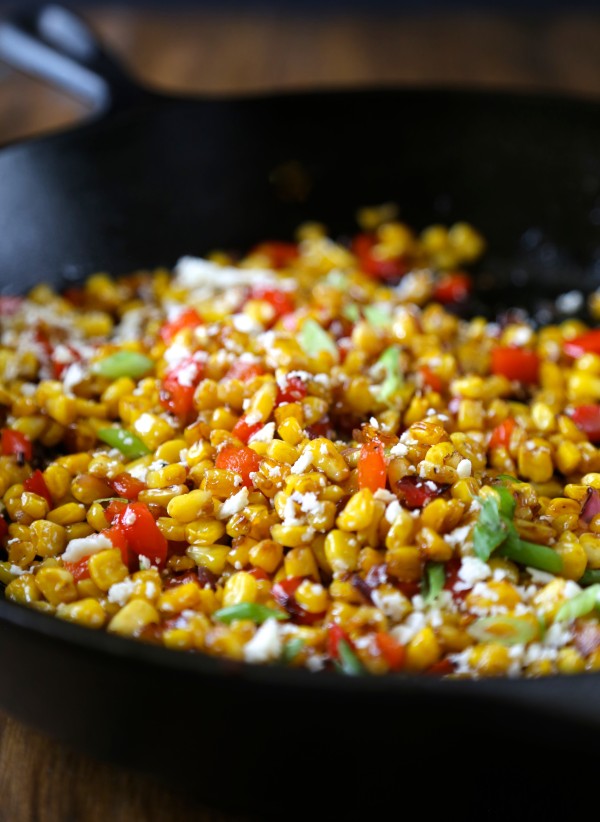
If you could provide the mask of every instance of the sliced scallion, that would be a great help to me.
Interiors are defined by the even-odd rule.
[[[338,669],[345,674],[353,676],[365,673],[364,667],[346,640],[341,639],[338,644],[338,651],[339,659],[335,664]]]
[[[128,459],[136,459],[148,455],[152,452],[139,437],[126,429],[115,427],[110,428],[100,429],[97,432],[98,438],[110,446],[119,449]]]
[[[436,600],[443,589],[445,582],[445,567],[443,563],[432,563],[427,564],[425,575],[425,591],[423,597],[426,605],[432,605]]]
[[[274,618],[278,620],[285,620],[289,618],[288,614],[282,611],[275,609],[256,603],[248,603],[246,602],[222,608],[213,613],[213,617],[218,621],[228,624],[235,620],[249,620],[259,624],[263,623],[270,618]]]
[[[538,633],[538,628],[531,622],[521,618],[504,615],[480,618],[468,627],[467,631],[472,637],[480,642],[493,642],[508,646],[526,644],[535,638]]]
[[[327,331],[323,329],[319,323],[309,317],[304,322],[298,336],[298,340],[305,353],[310,357],[316,357],[323,352],[329,352],[337,361],[338,355],[337,347],[334,341]]]
[[[363,310],[364,315],[369,324],[377,328],[384,328],[389,326],[391,322],[391,313],[380,306],[371,304],[372,305],[366,305]]]
[[[342,315],[351,322],[355,324],[360,321],[360,311],[358,305],[355,303],[348,303],[342,310]]]
[[[558,574],[562,571],[563,565],[562,559],[558,553],[549,547],[528,542],[518,538],[507,540],[498,553],[503,556],[512,560],[522,565],[528,566],[554,574]]]
[[[293,662],[301,651],[305,645],[304,639],[297,637],[296,638],[289,640],[283,647],[280,659],[281,662],[285,664],[289,664]]]
[[[378,397],[381,402],[388,402],[403,384],[403,376],[400,369],[400,352],[397,346],[391,346],[384,351],[379,358],[376,364],[376,368],[382,369],[385,375],[383,382],[379,385],[378,392]]]
[[[600,606],[600,584],[594,584],[587,588],[564,603],[559,609],[554,620],[560,622],[565,621],[570,622],[580,617],[585,616]]]
[[[578,584],[585,587],[595,584],[600,583],[600,569],[587,569],[582,576],[578,581]]]
[[[150,358],[140,353],[131,351],[119,351],[102,359],[95,363],[92,370],[97,374],[112,379],[116,379],[122,377],[129,377],[135,379],[143,376],[150,372],[154,367],[154,361]]]

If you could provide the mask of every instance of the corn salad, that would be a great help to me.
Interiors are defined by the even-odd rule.
[[[303,224],[294,243],[265,242],[240,259],[220,251],[205,259],[183,258],[173,271],[139,272],[116,281],[101,273],[59,295],[41,284],[25,298],[1,297],[0,400],[2,415],[0,474],[2,558],[0,576],[7,599],[70,622],[174,649],[240,660],[355,674],[426,673],[457,677],[536,676],[600,669],[600,333],[573,319],[536,329],[524,321],[491,323],[480,317],[462,321],[450,309],[472,289],[466,268],[483,254],[484,241],[468,223],[413,232],[386,206],[360,212],[361,231],[349,242],[336,242],[317,224]]]

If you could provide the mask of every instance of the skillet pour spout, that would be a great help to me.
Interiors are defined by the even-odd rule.
[[[594,218],[600,199],[600,103],[547,96],[468,90],[384,88],[216,98],[167,96],[139,87],[105,50],[77,17],[58,6],[46,6],[35,12],[18,13],[0,22],[0,58],[87,100],[94,113],[76,128],[4,147],[0,152],[0,291],[18,294],[43,281],[59,288],[102,269],[117,274],[174,264],[184,254],[203,256],[212,248],[243,249],[264,238],[285,239],[306,219],[323,221],[335,235],[351,233],[357,206],[397,201],[404,220],[418,227],[437,222],[471,221],[487,238],[490,251],[480,274],[481,310],[491,315],[514,304],[532,310],[562,291],[596,288],[600,279],[600,236]],[[542,680],[463,682],[401,676],[354,678],[256,666],[166,650],[83,629],[0,599],[0,705],[25,721],[92,754],[175,779],[187,778],[214,802],[249,806],[268,766],[269,782],[294,787],[292,766],[316,756],[323,741],[360,759],[361,783],[345,797],[351,806],[360,788],[366,795],[385,773],[390,793],[400,771],[412,779],[435,743],[449,766],[464,756],[480,770],[508,767],[504,752],[515,755],[515,740],[527,735],[527,751],[543,762],[569,745],[583,755],[595,753],[600,725],[600,679],[598,674]],[[480,767],[473,763],[492,738],[495,748]],[[238,796],[231,797],[231,770],[222,763],[235,762]],[[327,767],[332,774],[340,758],[328,757]],[[40,687],[40,670],[53,672]]]

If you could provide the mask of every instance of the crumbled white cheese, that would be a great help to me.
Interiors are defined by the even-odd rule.
[[[393,524],[396,519],[402,512],[402,508],[400,504],[397,499],[394,499],[387,505],[385,513],[385,518],[388,523]]]
[[[71,394],[73,388],[81,383],[86,378],[86,372],[80,363],[72,363],[65,371],[62,378],[63,387],[66,393]]]
[[[128,601],[135,589],[135,583],[130,579],[126,579],[121,582],[113,584],[108,591],[108,598],[109,602],[118,604],[123,607]]]
[[[146,570],[150,569],[152,564],[150,559],[147,556],[140,554],[138,558],[139,560],[139,566],[140,570]]]
[[[277,275],[273,271],[266,269],[243,269],[231,266],[222,266],[205,259],[188,256],[184,256],[177,263],[174,270],[175,277],[173,282],[174,288],[183,288],[196,291],[202,289],[208,297],[217,291],[224,291],[237,286],[250,286],[258,284],[278,284]]]
[[[461,591],[468,590],[476,584],[491,577],[492,571],[489,565],[476,557],[467,556],[462,559],[462,562],[458,572],[458,576],[461,581],[454,586],[456,591]]]
[[[416,634],[426,626],[427,620],[424,614],[419,611],[413,611],[407,618],[404,623],[391,629],[390,634],[401,644],[405,645],[413,639]]]
[[[408,448],[403,442],[399,442],[391,448],[390,452],[391,456],[397,456],[401,457],[405,456],[408,452]]]
[[[260,429],[253,434],[251,436],[248,441],[249,443],[258,442],[270,442],[273,440],[275,432],[275,422],[269,422]]]
[[[132,508],[127,508],[125,512],[122,517],[122,523],[127,526],[133,525],[137,521],[137,516],[135,512]]]
[[[218,519],[224,520],[240,512],[248,503],[249,495],[248,488],[244,486],[241,490],[221,504],[218,514]]]
[[[88,556],[105,550],[114,548],[113,542],[103,534],[98,533],[84,537],[71,540],[61,558],[65,562],[70,562],[75,563]]]
[[[135,424],[135,428],[137,432],[141,434],[145,434],[149,433],[152,429],[155,423],[154,416],[146,412],[141,415],[137,420]]]
[[[304,472],[307,468],[311,466],[312,462],[312,455],[311,451],[306,447],[301,455],[292,466],[291,471],[292,474],[300,474]]]
[[[381,610],[392,622],[397,623],[404,617],[408,609],[408,604],[406,598],[401,592],[397,591],[387,592],[383,593],[376,589],[372,593],[372,599],[375,606]]]
[[[247,314],[243,313],[239,313],[232,316],[232,322],[235,329],[243,333],[250,334],[262,333],[264,331],[264,327]]]
[[[459,478],[467,478],[471,476],[472,470],[472,465],[470,459],[462,459],[458,464],[456,470]]]
[[[453,547],[463,545],[468,539],[471,529],[471,525],[465,525],[454,529],[454,530],[444,535],[444,540]]]
[[[281,649],[282,645],[279,630],[279,622],[274,618],[268,618],[260,627],[252,638],[244,647],[244,660],[251,663],[264,663],[277,660],[281,653]]]
[[[379,488],[374,494],[374,499],[381,501],[387,504],[396,500],[396,495],[386,489]]]
[[[530,574],[532,582],[539,583],[544,585],[552,582],[555,578],[555,576],[547,572],[531,567],[526,567],[526,571]]]

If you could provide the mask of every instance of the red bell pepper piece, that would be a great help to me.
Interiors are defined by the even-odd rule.
[[[308,391],[305,383],[299,376],[288,376],[286,378],[285,387],[279,387],[276,403],[278,405],[284,403],[299,402],[307,396]]]
[[[324,615],[324,613],[312,613],[303,608],[297,601],[294,594],[305,578],[303,577],[290,577],[281,580],[273,586],[271,593],[276,602],[287,611],[290,615],[294,617],[296,622],[300,624],[309,625],[319,621]]]
[[[289,242],[275,241],[268,241],[260,244],[252,249],[252,254],[258,254],[268,256],[271,267],[278,269],[285,267],[298,257],[299,253],[297,244]]]
[[[441,378],[427,366],[423,366],[420,370],[420,374],[423,385],[426,386],[439,393],[443,392],[444,384]]]
[[[447,658],[438,661],[426,669],[425,673],[429,675],[443,676],[448,675],[454,672],[454,664]]]
[[[261,300],[270,304],[274,312],[274,319],[278,319],[281,317],[291,313],[295,310],[295,304],[291,293],[277,288],[261,286],[255,286],[251,292],[251,299]]]
[[[189,308],[182,311],[177,317],[163,325],[160,330],[160,336],[165,343],[170,343],[177,333],[187,328],[192,329],[202,324],[203,320],[195,309]]]
[[[339,660],[339,646],[340,642],[345,641],[352,650],[354,650],[354,645],[345,631],[336,623],[332,623],[328,629],[327,648],[329,656],[332,660]]]
[[[398,671],[402,669],[405,663],[406,655],[405,647],[387,633],[378,631],[375,635],[375,641],[380,652],[391,671]]]
[[[600,443],[600,405],[596,404],[576,406],[569,415],[580,430],[586,433],[591,443]]]
[[[258,470],[261,461],[259,456],[251,449],[245,446],[239,447],[232,445],[227,445],[218,453],[215,463],[217,469],[229,470],[241,476],[243,484],[250,489],[253,485],[250,475]]]
[[[571,340],[566,340],[563,344],[563,349],[566,354],[574,359],[578,359],[586,353],[591,353],[600,354],[600,329],[593,329]]]
[[[76,562],[64,562],[63,564],[65,569],[71,573],[75,582],[91,577],[90,575],[88,563],[89,557],[86,556]]]
[[[405,275],[410,267],[402,257],[397,257],[389,259],[379,259],[373,254],[373,249],[377,242],[374,236],[362,233],[355,236],[352,243],[352,250],[358,260],[360,266],[364,272],[373,277],[382,280],[396,280]]]
[[[121,533],[125,538],[128,549],[137,556],[143,555],[149,558],[152,563],[162,568],[167,558],[168,552],[168,542],[159,529],[148,507],[144,503],[134,502],[126,505],[114,518],[110,537],[112,541],[119,541]]]
[[[530,351],[513,347],[496,347],[492,352],[491,370],[493,374],[503,376],[512,381],[513,380],[528,384],[538,383],[540,363],[538,355]]]
[[[263,427],[263,423],[260,421],[256,423],[248,423],[247,418],[243,415],[235,425],[231,433],[245,444],[247,444],[250,438]]]
[[[50,509],[53,507],[53,501],[41,470],[35,470],[31,476],[24,481],[23,485],[25,490],[36,494],[44,498],[47,502]]]
[[[396,491],[408,509],[414,509],[421,508],[441,494],[449,486],[439,484],[429,480],[424,480],[414,477],[402,477],[395,485]]]
[[[20,432],[9,428],[3,428],[1,435],[1,442],[2,452],[4,456],[14,456],[25,461],[31,461],[33,453],[32,444],[29,438]]]
[[[495,448],[502,447],[507,448],[509,447],[512,435],[517,425],[513,418],[507,418],[493,429],[489,444],[489,448]]]
[[[370,490],[374,493],[378,490],[385,488],[387,479],[387,469],[384,454],[384,450],[381,443],[375,440],[370,442],[364,443],[361,447],[358,463],[358,484],[360,489],[366,488]]]
[[[122,497],[132,501],[136,500],[140,492],[146,490],[147,484],[126,472],[121,472],[108,482],[115,493]]]
[[[237,379],[243,382],[247,382],[256,377],[264,374],[264,368],[260,363],[246,362],[242,360],[236,360],[230,367],[228,371],[225,375],[225,379]]]
[[[442,275],[434,288],[433,299],[444,304],[457,303],[465,300],[471,292],[472,288],[472,280],[470,276],[462,272],[451,272]]]
[[[178,417],[185,417],[193,410],[195,390],[203,376],[204,370],[204,363],[193,356],[183,359],[166,373],[160,392],[160,399],[162,406]]]

